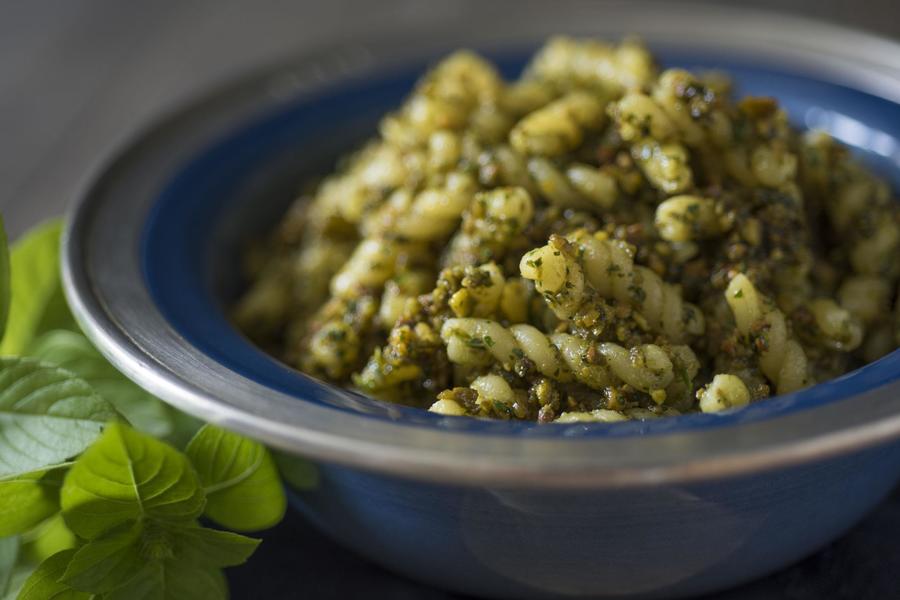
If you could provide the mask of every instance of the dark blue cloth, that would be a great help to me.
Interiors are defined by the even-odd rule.
[[[282,524],[260,536],[265,540],[248,564],[228,571],[233,599],[238,600],[256,598],[348,599],[353,598],[448,600],[461,597],[416,583],[388,572],[343,549],[316,530],[297,513],[290,511]],[[900,488],[891,497],[844,537],[799,563],[759,581],[734,590],[708,597],[703,600],[900,600]]]

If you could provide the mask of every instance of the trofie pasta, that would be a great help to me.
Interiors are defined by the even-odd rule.
[[[250,285],[232,312],[237,325],[265,349],[309,374],[355,388],[372,396],[442,414],[569,423],[616,421],[735,409],[770,396],[797,391],[874,360],[900,345],[900,207],[887,185],[856,162],[847,149],[822,132],[796,132],[774,98],[733,98],[726,75],[660,68],[639,41],[616,44],[560,37],[540,48],[518,81],[505,82],[491,64],[471,52],[459,52],[443,60],[422,78],[404,104],[382,120],[377,137],[340,163],[337,172],[297,200],[271,236],[248,250],[246,268]]]

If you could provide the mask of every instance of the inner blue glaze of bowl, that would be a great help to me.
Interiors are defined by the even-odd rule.
[[[375,133],[378,117],[399,105],[428,64],[423,62],[367,78],[355,78],[282,103],[279,107],[224,134],[180,168],[161,191],[148,218],[139,248],[147,286],[161,311],[178,333],[213,359],[245,377],[305,401],[416,426],[427,426],[477,433],[543,436],[625,436],[689,430],[767,419],[851,397],[865,391],[900,379],[900,350],[851,373],[803,391],[759,402],[740,410],[716,414],[696,414],[659,420],[560,428],[531,423],[445,418],[425,411],[384,403],[348,392],[337,391],[286,366],[259,350],[228,322],[227,307],[235,295],[240,249],[247,239],[262,233],[276,221],[303,179],[329,172],[337,155]],[[890,101],[774,65],[753,64],[746,58],[659,51],[664,66],[725,70],[733,77],[737,94],[776,96],[798,128],[822,128],[853,148],[869,166],[900,188],[900,106]],[[509,78],[517,75],[530,55],[530,50],[491,56]],[[293,171],[293,182],[267,187],[266,174],[276,163]]]

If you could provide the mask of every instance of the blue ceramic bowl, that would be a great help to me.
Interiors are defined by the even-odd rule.
[[[315,483],[293,490],[297,507],[323,529],[353,550],[408,576],[456,591],[495,597],[677,597],[712,591],[758,577],[806,555],[849,528],[900,480],[900,352],[828,383],[727,413],[692,415],[643,423],[558,425],[460,419],[378,402],[313,380],[264,355],[231,326],[225,315],[241,284],[236,266],[242,243],[273,225],[303,180],[329,170],[337,156],[373,133],[378,117],[399,104],[430,60],[460,45],[476,46],[513,77],[545,36],[559,31],[618,38],[626,32],[640,32],[666,65],[725,69],[735,77],[738,93],[773,95],[786,107],[797,126],[823,128],[854,148],[871,166],[900,184],[900,46],[860,33],[783,17],[691,7],[629,5],[576,8],[553,16],[529,8],[499,32],[487,25],[454,24],[425,36],[343,46],[274,68],[207,97],[155,125],[111,162],[73,210],[64,246],[64,270],[70,304],[90,336],[116,365],[150,391],[186,411],[257,438],[314,464]]]

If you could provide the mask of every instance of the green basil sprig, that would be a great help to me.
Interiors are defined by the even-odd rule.
[[[175,411],[122,376],[77,329],[62,293],[58,264],[60,221],[49,222],[28,233],[9,253],[0,220],[0,447],[0,600],[71,599],[134,599],[227,598],[227,585],[221,569],[245,563],[261,541],[240,534],[203,527],[204,519],[243,533],[265,529],[277,524],[285,514],[286,500],[278,469],[268,449],[257,443]],[[169,443],[181,445],[189,439],[185,453]]]

